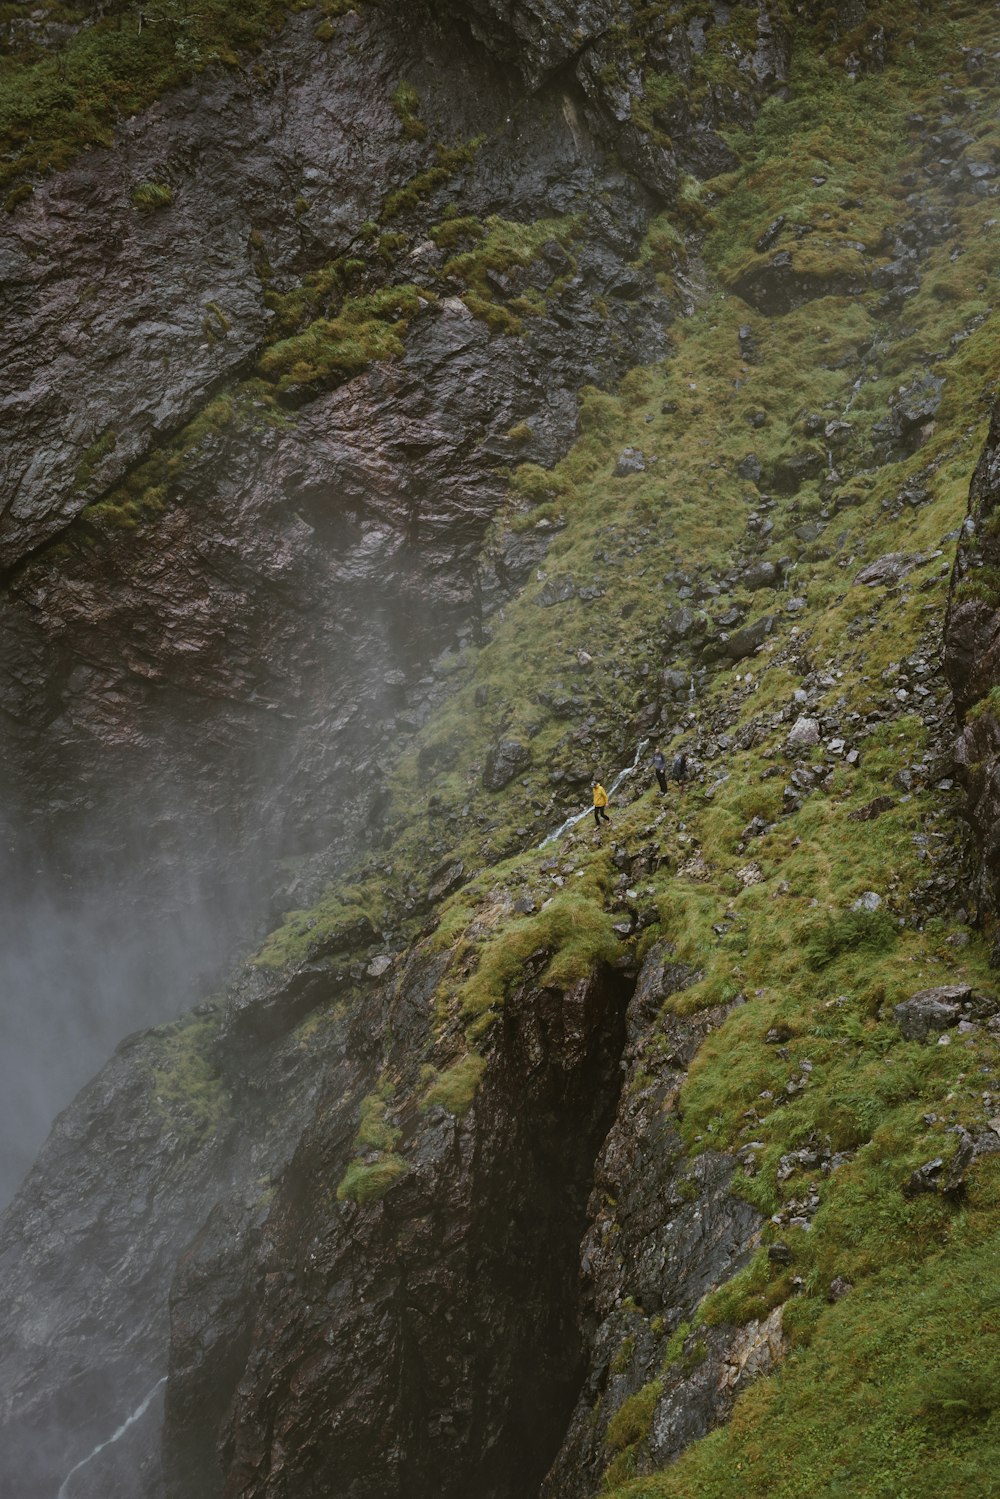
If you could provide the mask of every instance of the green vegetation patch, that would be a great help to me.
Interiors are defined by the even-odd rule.
[[[147,0],[139,9],[100,16],[82,27],[56,52],[29,49],[0,61],[0,135],[8,144],[0,170],[0,188],[30,174],[66,167],[79,151],[93,145],[111,146],[115,125],[212,64],[238,66],[241,54],[265,45],[280,27],[288,10],[285,0],[203,0],[196,7],[188,0]],[[91,14],[71,6],[67,18],[90,22]]]
[[[617,1499],[729,1499],[746,1495],[769,1499],[801,1499],[802,1493],[844,1493],[863,1499],[939,1499],[940,1494],[987,1496],[1000,1454],[1000,1307],[992,1271],[1000,1245],[995,1225],[1000,1183],[1000,1160],[994,1156],[978,1166],[964,1217],[956,1219],[947,1244],[919,1262],[886,1267],[878,1276],[819,1314],[809,1346],[794,1352],[778,1374],[751,1387],[739,1400],[729,1425],[692,1447],[665,1472],[613,1489]]]
[[[486,1068],[486,1060],[477,1053],[470,1053],[460,1059],[436,1077],[422,1099],[422,1108],[439,1106],[458,1118],[464,1117],[473,1101]]]
[[[427,134],[427,127],[419,117],[420,96],[415,87],[406,81],[401,81],[394,92],[392,98],[393,107],[400,121],[405,138],[418,141],[425,139]]]
[[[179,1022],[157,1032],[158,1058],[152,1073],[152,1090],[155,1103],[164,1119],[177,1133],[194,1142],[218,1132],[229,1116],[229,1096],[214,1060],[213,1050],[218,1038],[219,1020],[216,1015]]]
[[[372,294],[345,299],[335,318],[317,318],[303,331],[282,340],[266,349],[258,361],[258,371],[281,391],[331,380],[341,380],[359,372],[371,362],[399,357],[403,352],[403,340],[410,321],[429,301],[429,293],[410,284],[382,289]]]
[[[407,1163],[398,1155],[388,1154],[373,1162],[354,1160],[349,1164],[337,1188],[337,1200],[350,1200],[362,1206],[380,1199],[398,1179],[408,1171]]]
[[[167,184],[153,181],[144,181],[134,188],[132,194],[132,203],[139,210],[145,212],[153,212],[171,205],[174,199],[173,189]]]
[[[394,1103],[395,1083],[390,1077],[383,1076],[372,1093],[363,1098],[360,1106],[358,1130],[354,1142],[356,1157],[349,1163],[337,1188],[337,1200],[351,1199],[360,1205],[379,1199],[409,1168],[407,1162],[396,1150],[403,1133],[390,1119]]]

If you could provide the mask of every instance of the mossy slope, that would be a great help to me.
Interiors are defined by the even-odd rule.
[[[915,1168],[955,1153],[959,1127],[981,1137],[997,1111],[996,1035],[980,1023],[936,1046],[902,1040],[891,1007],[922,987],[961,982],[992,992],[986,948],[962,905],[956,801],[947,762],[951,724],[936,656],[954,544],[995,389],[997,243],[991,193],[967,167],[1000,151],[994,82],[965,68],[966,48],[996,50],[993,16],[938,8],[895,29],[898,50],[881,75],[859,76],[802,31],[790,101],[767,106],[753,138],[732,141],[744,164],[699,194],[705,289],[663,366],[635,371],[616,393],[584,391],[578,444],[554,470],[518,470],[497,536],[542,524],[554,537],[538,577],[490,621],[491,640],[453,661],[454,697],[396,772],[386,854],[359,872],[359,889],[378,892],[405,922],[406,893],[433,860],[478,871],[437,910],[439,944],[460,954],[462,979],[441,986],[436,1012],[453,1048],[456,1026],[473,1049],[458,1092],[463,1110],[494,1018],[522,964],[542,950],[559,982],[602,960],[635,962],[658,936],[701,976],[672,1003],[689,1010],[746,997],[701,1051],[680,1093],[679,1114],[688,1152],[725,1148],[745,1161],[739,1188],[771,1218],[758,1258],[699,1310],[705,1326],[744,1322],[782,1304],[790,1351],[781,1371],[746,1391],[729,1425],[663,1472],[642,1478],[658,1388],[609,1428],[609,1492],[640,1495],[987,1494],[997,1459],[997,1327],[987,1268],[995,1251],[997,1155],[979,1158],[959,1191],[904,1192]],[[592,771],[608,782],[647,737],[692,753],[696,782],[661,801],[644,765],[613,800],[611,829],[598,835],[588,819],[542,850],[541,839],[585,799]],[[768,317],[732,291],[780,250],[789,241],[795,305]],[[502,736],[524,747],[523,769],[503,792],[483,788],[486,752]],[[900,391],[931,373],[940,384],[937,411],[907,426]],[[659,227],[649,240],[668,296],[675,294],[676,242]],[[888,267],[907,236],[920,246],[920,265],[901,295]],[[314,939],[303,916],[277,940],[292,964]],[[864,566],[888,554],[903,558],[895,581],[855,582]],[[800,714],[817,719],[821,742],[798,752],[786,740]],[[935,133],[955,128],[970,137],[943,166]],[[817,1149],[835,1168],[780,1166],[793,1151]],[[769,619],[749,654],[729,648],[738,630]],[[650,1078],[665,1040],[654,1022],[647,1040]],[[614,472],[626,447],[642,454],[636,473]],[[780,1237],[791,1258],[769,1259],[766,1246]],[[776,241],[756,246],[783,214]],[[834,1280],[852,1288],[832,1305]]]

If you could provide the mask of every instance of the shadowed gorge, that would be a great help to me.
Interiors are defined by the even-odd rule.
[[[997,584],[1000,9],[990,5],[589,0],[327,0],[308,8],[151,3],[147,8],[8,5],[0,21],[3,644],[2,1167],[11,1199],[0,1220],[0,1489],[13,1499],[783,1499],[838,1492],[864,1499],[987,1499],[1000,1456],[1000,1341],[993,1288],[1000,1221]],[[592,815],[593,785],[609,788],[608,822]]]

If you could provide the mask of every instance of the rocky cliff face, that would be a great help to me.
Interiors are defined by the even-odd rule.
[[[1000,575],[995,516],[1000,493],[1000,411],[994,409],[987,443],[977,465],[971,486],[968,512],[957,551],[945,631],[945,667],[954,696],[960,731],[955,750],[956,765],[967,795],[967,813],[975,841],[976,875],[975,894],[981,918],[990,919],[996,913],[1000,865],[998,789],[1000,734],[996,696],[998,683],[997,639],[1000,628],[996,582]]]
[[[504,30],[533,81],[530,89],[441,16],[387,7],[347,13],[321,42],[314,17],[293,18],[253,70],[216,70],[120,127],[117,141],[40,184],[0,228],[5,273],[5,471],[0,542],[7,577],[0,695],[6,720],[4,859],[24,892],[10,930],[27,986],[83,989],[78,1058],[50,1090],[12,1085],[8,1129],[16,1181],[56,1099],[67,1096],[128,1024],[163,1016],[261,920],[246,913],[304,904],[362,838],[378,838],[386,774],[441,692],[451,651],[483,633],[483,619],[543,555],[548,533],[503,540],[483,569],[479,549],[505,491],[498,471],[512,460],[552,464],[576,432],[576,390],[660,354],[677,304],[636,259],[642,233],[673,180],[639,171],[599,87],[570,75],[544,83],[559,60],[583,58],[603,30],[547,13],[541,52]],[[278,326],[293,338],[338,309],[363,323],[343,363],[260,380]],[[344,380],[370,358],[362,313],[381,294],[400,339],[397,358]],[[780,36],[770,71],[713,105],[713,118],[748,116],[780,67]],[[534,236],[510,249],[473,250],[494,215]],[[51,965],[53,927],[75,948],[81,982]],[[88,956],[109,909],[124,913],[99,948],[130,955],[117,966]],[[627,115],[643,96],[639,72],[621,94]],[[49,1016],[41,1050],[57,1051],[60,1020]],[[145,208],[141,190],[152,181],[165,200]],[[136,927],[153,962],[134,955]],[[178,929],[191,962],[176,962]],[[18,1073],[40,1070],[22,1051]]]
[[[388,1494],[588,1499],[599,1491],[791,1498],[892,1461],[892,1480],[920,1498],[972,1493],[998,1386],[979,1291],[992,1250],[1000,1135],[996,996],[956,863],[947,705],[937,648],[993,346],[988,229],[999,154],[990,28],[842,5],[798,33],[798,71],[749,137],[738,135],[788,73],[790,34],[779,6],[649,7],[477,3],[431,7],[295,16],[254,68],[213,72],[122,127],[119,142],[38,187],[8,220],[18,315],[58,375],[51,397],[76,414],[51,438],[53,408],[15,399],[27,503],[8,510],[10,850],[35,849],[44,892],[52,864],[176,916],[188,880],[209,927],[232,903],[223,939],[255,901],[287,916],[215,999],[128,1041],[60,1119],[0,1228],[0,1484],[17,1499],[371,1499]],[[964,586],[987,574],[994,422],[956,561],[946,649],[974,792],[993,600]],[[116,285],[96,276],[86,204],[113,212],[126,318],[110,361],[84,335],[116,318]],[[662,798],[646,773],[647,735],[689,755],[689,781]],[[610,828],[574,823],[592,773],[613,788]],[[160,372],[147,362],[159,284],[169,305]],[[72,253],[59,258],[41,229],[63,217]],[[955,1346],[979,1349],[982,1381],[957,1365]],[[81,426],[95,389],[114,423]]]

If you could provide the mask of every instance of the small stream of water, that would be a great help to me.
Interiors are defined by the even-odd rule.
[[[58,1492],[57,1499],[70,1499],[70,1484],[73,1477],[103,1451],[121,1439],[129,1429],[145,1415],[155,1397],[166,1381],[165,1375],[151,1389],[140,1404],[111,1436],[99,1444],[83,1459],[72,1468],[64,1480]]]
[[[619,771],[607,789],[609,800],[627,779],[633,775],[649,743],[648,738],[640,741],[637,747],[634,759],[630,765]],[[582,811],[572,814],[558,828],[546,835],[538,847],[542,849],[557,841],[567,832],[591,814],[593,808],[585,807]]]

